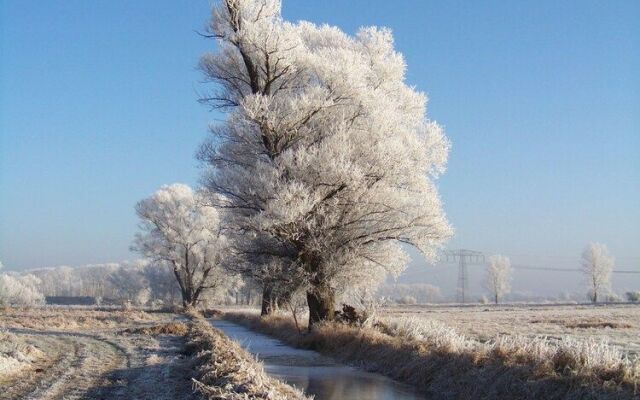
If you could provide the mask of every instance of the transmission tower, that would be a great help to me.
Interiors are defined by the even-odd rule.
[[[472,264],[485,264],[485,258],[484,254],[478,251],[459,249],[457,250],[446,250],[442,252],[441,259],[446,262],[458,262],[457,302],[462,303],[466,302],[465,294],[468,290],[468,278],[467,265]]]

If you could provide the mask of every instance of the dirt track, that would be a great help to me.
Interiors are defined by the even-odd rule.
[[[190,358],[183,356],[184,340],[182,336],[163,335],[154,337],[140,334],[127,334],[118,329],[95,331],[47,331],[8,327],[9,330],[43,352],[45,356],[26,369],[0,383],[0,399],[25,399],[34,400],[69,399],[192,399]]]

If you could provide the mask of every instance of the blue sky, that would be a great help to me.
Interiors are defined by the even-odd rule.
[[[365,25],[385,25],[393,30],[398,50],[406,56],[409,83],[429,94],[429,117],[443,124],[453,144],[448,170],[439,184],[447,213],[457,232],[450,245],[510,255],[515,262],[576,268],[581,249],[590,241],[606,242],[621,267],[640,270],[640,45],[640,1],[513,2],[395,1],[284,0],[284,18],[336,25],[350,33]],[[166,182],[197,183],[199,171],[194,152],[207,133],[207,124],[220,116],[197,104],[197,93],[202,87],[195,66],[201,53],[213,49],[213,43],[196,35],[210,15],[208,1],[63,1],[55,2],[0,0],[0,260],[10,269],[66,264],[73,265],[135,258],[127,249],[136,227],[133,204]]]

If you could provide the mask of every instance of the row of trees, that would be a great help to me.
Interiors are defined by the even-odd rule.
[[[378,288],[377,295],[383,303],[388,301],[400,304],[419,304],[439,302],[443,300],[443,296],[439,287],[429,284],[383,284]]]
[[[60,267],[35,270],[30,272],[41,280],[38,288],[45,296],[60,297],[92,297],[98,302],[112,303],[130,302],[139,305],[145,305],[153,301],[170,304],[179,298],[175,281],[165,268],[143,260],[131,262],[112,263],[73,267],[64,266]]]
[[[98,303],[111,304],[130,303],[141,306],[153,305],[162,306],[171,306],[182,302],[181,291],[173,273],[163,265],[149,260],[139,260],[131,262],[113,263],[71,267],[66,266],[34,270],[21,274],[16,273],[0,274],[0,304],[31,305],[44,303],[45,297],[71,298],[90,297]],[[206,303],[230,303],[251,301],[249,293],[240,280],[227,280],[227,284],[206,291],[200,299]]]
[[[610,279],[614,264],[614,258],[610,255],[606,245],[598,243],[590,243],[584,250],[581,256],[581,271],[584,277],[586,285],[588,289],[588,297],[594,304],[603,299],[603,295],[609,292],[611,288]],[[504,296],[510,292],[511,267],[509,258],[501,255],[497,255],[490,257],[486,275],[486,287],[491,294],[496,305]],[[633,294],[627,296],[632,299]]]
[[[166,186],[136,206],[142,229],[133,246],[143,254],[170,267],[178,281],[185,306],[196,304],[204,291],[235,275],[262,287],[263,314],[290,300],[294,294],[303,293],[308,307],[310,326],[321,320],[333,319],[337,297],[355,289],[373,290],[388,274],[398,275],[405,267],[407,258],[402,244],[415,246],[430,260],[452,232],[444,214],[434,181],[444,170],[450,145],[439,125],[426,118],[426,96],[405,83],[405,59],[394,50],[392,35],[387,29],[362,28],[354,38],[334,27],[319,26],[306,22],[292,23],[282,20],[279,0],[222,0],[215,6],[206,36],[217,40],[217,52],[203,56],[199,65],[207,81],[216,86],[201,99],[204,104],[227,113],[224,121],[211,127],[211,137],[200,147],[199,158],[206,167],[203,189],[194,192],[182,185]]]
[[[176,268],[168,268],[156,259],[130,262],[91,265],[83,267],[60,267],[35,270],[22,274],[0,274],[0,305],[14,304],[19,305],[43,304],[45,296],[66,297],[93,297],[97,302],[120,303],[124,301],[139,305],[173,305],[184,301],[188,294],[183,295],[181,288],[191,286],[176,279]],[[192,264],[188,270],[193,278],[207,283],[202,285],[194,284],[199,288],[196,300],[208,303],[256,304],[263,289],[255,282],[248,281],[230,273],[221,261],[222,257],[214,258],[215,270],[209,279],[202,280],[199,268],[195,266],[197,256],[189,255]],[[588,294],[590,301],[623,301],[610,294],[610,276],[613,264],[613,259],[604,245],[595,243],[587,246],[582,255],[581,266],[589,290]],[[396,284],[382,284],[376,292],[376,297],[383,302],[389,301],[401,304],[431,303],[444,300],[440,288],[429,284]],[[499,303],[510,291],[511,269],[508,257],[498,255],[490,257],[486,272],[485,285],[495,303]],[[639,292],[627,292],[627,301],[636,302],[640,299]],[[185,283],[188,272],[178,268],[178,276],[184,276]],[[173,188],[185,191],[184,184]],[[171,186],[160,191],[171,190]],[[138,243],[143,239],[139,234]],[[222,255],[226,250],[220,248]]]
[[[41,282],[37,277],[32,274],[14,275],[0,273],[0,306],[11,305],[31,305],[44,303],[44,297],[37,287]],[[0,261],[0,271],[4,267]]]
[[[211,137],[199,148],[198,157],[204,166],[203,187],[195,191],[182,184],[166,185],[135,207],[142,227],[132,247],[155,263],[167,266],[177,281],[184,306],[195,306],[205,292],[240,281],[262,288],[262,311],[264,315],[304,294],[309,313],[309,325],[333,318],[338,297],[350,292],[374,289],[388,274],[398,275],[406,266],[405,244],[419,249],[428,260],[434,261],[438,250],[452,234],[434,182],[445,169],[450,145],[440,126],[426,117],[426,96],[405,83],[405,64],[402,55],[395,51],[390,30],[364,27],[353,38],[336,28],[304,22],[292,23],[282,20],[279,0],[221,0],[215,7],[205,36],[217,40],[217,51],[203,56],[198,64],[207,82],[215,84],[200,102],[225,113],[224,121],[211,126]],[[487,272],[487,285],[496,303],[509,291],[510,263],[506,256],[491,257]],[[595,302],[602,287],[602,277],[593,280]]]

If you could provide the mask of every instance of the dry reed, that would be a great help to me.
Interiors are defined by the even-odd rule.
[[[553,341],[546,338],[530,338],[506,336],[484,343],[469,339],[441,323],[404,319],[391,320],[374,328],[362,328],[333,323],[320,324],[311,333],[299,335],[291,318],[280,315],[265,317],[243,313],[226,313],[225,318],[281,339],[293,346],[316,350],[322,353],[415,386],[429,399],[637,399],[640,380],[640,367],[637,361],[631,361],[615,348],[602,343],[567,339]]]

